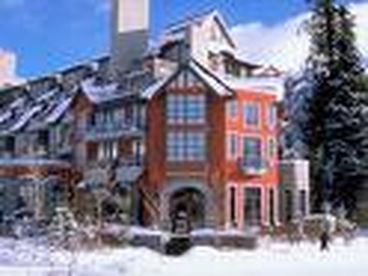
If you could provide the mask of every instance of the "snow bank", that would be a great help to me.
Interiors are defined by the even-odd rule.
[[[103,249],[105,250],[72,253],[63,251],[52,251],[41,241],[17,241],[9,239],[0,239],[0,275],[24,276],[28,275],[35,276],[63,275],[84,276],[101,276],[105,275],[114,276],[141,276],[145,275],[154,276],[208,276],[221,276],[225,275],[238,276],[250,275],[255,276],[281,275],[285,276],[322,275],[347,276],[345,275],[364,276],[368,275],[368,238],[361,236],[347,245],[341,240],[335,240],[329,252],[319,252],[319,244],[305,243],[292,246],[286,243],[263,240],[259,249],[253,251],[231,250],[217,250],[205,247],[198,247],[191,250],[183,257],[175,258],[164,256],[144,248]]]

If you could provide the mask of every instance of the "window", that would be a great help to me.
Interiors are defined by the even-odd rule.
[[[275,211],[274,204],[275,206],[274,197],[274,189],[270,188],[272,189],[269,189],[269,222],[272,227],[275,223]]]
[[[270,138],[268,141],[268,156],[270,159],[274,159],[276,155],[277,151],[276,142],[274,138]]]
[[[238,142],[237,140],[238,138],[236,134],[229,134],[228,137],[227,146],[228,144],[228,157],[229,159],[233,159],[237,157],[238,146]]]
[[[167,138],[167,159],[170,161],[204,161],[205,157],[205,137],[204,133],[200,132],[169,132]]]
[[[244,221],[246,226],[253,226],[260,225],[261,221],[261,189],[259,188],[245,188],[244,193],[245,193],[244,210]]]
[[[123,117],[124,117],[123,110],[114,108],[110,109],[103,109],[96,111],[90,115],[88,122],[89,127],[95,127],[95,126],[104,128],[115,124]]]
[[[205,95],[169,95],[167,98],[167,105],[166,109],[167,115],[168,124],[198,123],[205,123]]]
[[[300,214],[301,216],[305,216],[306,214],[306,191],[304,190],[300,190],[299,193],[299,200],[300,210]]]
[[[68,146],[70,143],[70,139],[71,129],[69,125],[65,124],[61,124],[55,127],[55,138],[56,144],[58,148],[62,148]]]
[[[255,103],[246,103],[244,107],[244,121],[246,125],[251,126],[258,126],[260,121],[259,114],[259,104]]]
[[[15,150],[15,138],[10,136],[6,137],[2,137],[0,140],[0,152],[3,154],[13,154]]]
[[[205,145],[204,133],[187,133],[186,138],[186,154],[187,160],[192,161],[200,161],[204,160],[205,150],[204,151]]]
[[[98,152],[98,160],[102,161],[105,160],[112,160],[117,158],[118,156],[118,142],[116,141],[104,141],[99,143]]]
[[[236,188],[234,187],[230,187],[230,206],[230,221],[232,226],[236,226],[237,222],[236,221]]]
[[[238,102],[235,100],[232,100],[228,101],[226,106],[227,112],[228,119],[229,118],[236,118],[238,111]]]
[[[249,161],[253,160],[255,162],[262,160],[262,142],[260,138],[249,137],[245,137],[247,138],[244,138],[243,151],[243,156],[245,160],[249,160]]]
[[[145,147],[143,142],[139,140],[134,140],[132,144],[133,153],[133,157],[136,163],[137,164],[141,164],[142,161],[145,154]]]
[[[186,121],[190,123],[203,123],[205,120],[205,97],[202,95],[198,96],[188,96],[186,97],[187,101],[186,106]]]
[[[15,150],[15,138],[13,137],[7,137],[6,140],[6,150],[9,152],[13,153]]]
[[[293,196],[291,191],[290,190],[286,190],[285,193],[285,209],[286,215],[285,213],[286,218],[286,222],[290,222],[292,220],[293,216]]]
[[[270,128],[275,128],[277,124],[277,108],[275,104],[273,104],[269,106],[268,111],[268,123]]]
[[[38,145],[44,147],[48,147],[49,143],[49,131],[47,130],[41,130],[38,132],[37,143]]]

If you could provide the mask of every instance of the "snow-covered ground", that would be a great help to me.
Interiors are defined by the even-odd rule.
[[[185,255],[177,258],[163,256],[150,250],[141,248],[109,249],[98,251],[83,252],[72,254],[59,251],[53,252],[38,243],[31,241],[17,241],[6,239],[0,239],[0,276],[59,276],[63,275],[84,276],[195,276],[242,276],[246,275],[257,276],[279,275],[288,276],[306,275],[363,276],[368,275],[368,237],[359,237],[347,245],[341,240],[335,240],[328,252],[320,252],[318,244],[304,243],[297,245],[292,245],[285,243],[262,240],[260,248],[254,251],[226,250],[219,251],[212,248],[194,248]]]

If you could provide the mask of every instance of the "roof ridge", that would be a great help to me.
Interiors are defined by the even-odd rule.
[[[175,29],[175,27],[180,27],[181,25],[189,23],[197,20],[202,19],[213,14],[213,13],[217,12],[217,9],[213,8],[206,10],[195,14],[189,15],[175,22],[169,23],[165,28],[166,31],[170,31],[170,29]]]
[[[213,72],[201,64],[196,60],[193,58],[192,57],[190,61],[194,63],[197,66],[203,71],[207,74],[209,75],[216,81],[230,91],[233,91],[233,89],[228,85],[218,76]]]

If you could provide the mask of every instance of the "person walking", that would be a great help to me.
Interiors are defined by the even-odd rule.
[[[325,251],[329,249],[329,243],[330,239],[329,234],[327,230],[323,230],[320,237],[320,245],[321,245],[320,247],[321,251]]]

